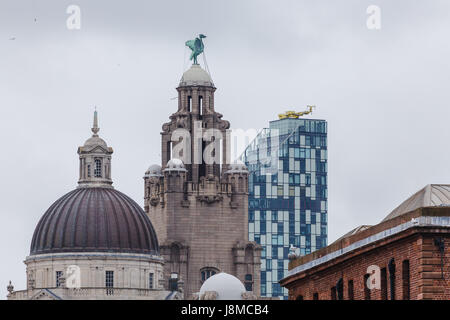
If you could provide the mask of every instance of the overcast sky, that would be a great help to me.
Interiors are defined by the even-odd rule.
[[[11,279],[17,290],[26,288],[25,258],[28,254],[34,228],[48,207],[61,196],[76,187],[78,176],[77,147],[90,137],[94,105],[99,112],[100,135],[114,148],[112,174],[115,187],[143,205],[143,174],[151,163],[160,163],[160,127],[177,108],[176,87],[183,72],[189,65],[184,42],[201,33],[206,34],[205,49],[208,64],[216,87],[216,108],[235,129],[263,128],[285,110],[303,110],[308,103],[318,106],[311,117],[328,120],[329,169],[329,243],[358,225],[377,223],[405,199],[428,183],[450,183],[449,117],[450,85],[449,56],[450,4],[448,0],[410,1],[351,0],[307,1],[217,0],[193,1],[48,1],[0,0],[0,138],[2,150],[0,160],[0,298],[5,298],[7,281]],[[71,3],[81,7],[81,30],[68,30],[66,9]],[[366,25],[368,6],[373,4],[381,7],[381,30],[369,30]]]

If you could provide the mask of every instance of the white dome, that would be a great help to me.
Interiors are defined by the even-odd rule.
[[[242,293],[245,293],[246,291],[244,286],[240,280],[234,276],[226,273],[221,272],[212,276],[205,281],[200,289],[200,295],[201,295],[208,291],[214,291],[218,293],[217,300],[242,300]]]
[[[248,170],[245,164],[240,160],[236,160],[231,164],[229,166],[229,170],[226,171],[226,173],[237,173],[248,172]]]
[[[179,87],[180,86],[205,86],[214,87],[213,81],[208,73],[198,65],[193,64],[190,69],[184,72],[184,73],[180,81]]]
[[[160,165],[154,164],[152,165],[151,165],[145,173],[145,176],[161,176],[162,174],[162,169]]]
[[[185,168],[182,160],[175,158],[173,158],[167,162],[166,169],[165,167],[164,171],[187,171]]]

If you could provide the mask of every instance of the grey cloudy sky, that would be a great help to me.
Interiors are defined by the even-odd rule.
[[[450,2],[446,0],[412,1],[353,0],[339,1],[262,0],[148,1],[26,1],[0,0],[0,138],[2,151],[0,159],[0,298],[5,298],[7,281],[12,280],[17,289],[24,289],[26,284],[24,260],[28,253],[33,231],[39,219],[52,202],[75,187],[78,177],[77,147],[89,137],[94,105],[99,109],[100,134],[113,148],[113,178],[115,187],[143,204],[143,173],[150,164],[159,163],[161,125],[177,107],[175,87],[188,63],[184,42],[200,33],[206,34],[207,61],[216,87],[216,109],[236,128],[263,128],[280,113],[287,110],[303,110],[308,103],[318,105],[313,117],[327,120],[329,124],[329,242],[358,225],[377,223],[401,202],[426,184],[450,182],[449,159],[450,75],[449,58]],[[73,3],[81,7],[81,30],[66,29],[67,7]],[[373,3],[381,8],[381,31],[368,30],[366,9]]]

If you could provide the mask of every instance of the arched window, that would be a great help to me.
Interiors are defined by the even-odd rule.
[[[245,248],[245,263],[248,264],[253,264],[254,261],[253,246],[249,245]]]
[[[246,291],[253,291],[253,278],[251,274],[246,274],[245,277],[245,287]]]
[[[172,263],[179,263],[180,261],[180,249],[178,245],[177,244],[173,244],[171,247],[171,254],[170,258]]]
[[[218,273],[218,270],[216,268],[212,268],[209,267],[201,269],[201,282],[203,282],[205,281],[210,277]]]
[[[99,178],[103,177],[102,176],[102,164],[100,159],[95,159],[95,166],[94,173],[94,177]]]
[[[238,188],[239,192],[243,192],[244,190],[244,182],[242,177],[239,177],[238,180]]]

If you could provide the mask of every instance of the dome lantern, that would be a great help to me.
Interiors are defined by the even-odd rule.
[[[177,158],[173,158],[167,162],[166,169],[165,167],[164,172],[176,171],[187,172],[187,171],[185,168],[183,161]]]
[[[111,154],[113,153],[113,149],[107,146],[106,142],[98,136],[99,131],[97,110],[94,114],[93,126],[91,130],[93,133],[92,137],[87,140],[84,145],[78,148],[78,152],[80,161],[80,169],[79,188],[96,187],[105,187],[112,188],[111,171]]]

